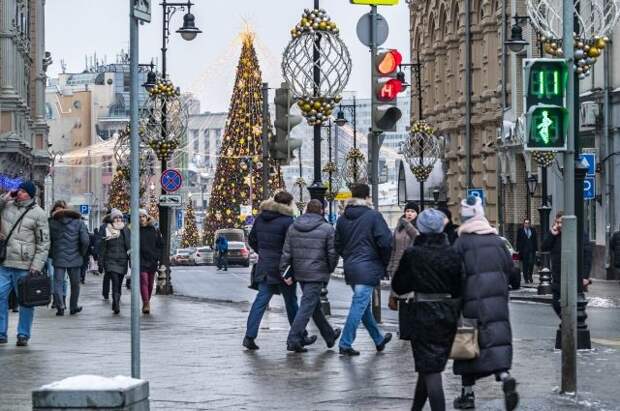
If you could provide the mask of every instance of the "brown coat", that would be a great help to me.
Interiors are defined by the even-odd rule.
[[[392,252],[391,254],[389,263],[386,272],[391,279],[398,268],[401,259],[404,253],[413,243],[418,234],[418,232],[414,226],[403,217],[401,217],[393,234]]]

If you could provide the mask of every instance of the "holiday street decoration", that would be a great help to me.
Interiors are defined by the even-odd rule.
[[[270,167],[270,177],[269,182],[271,194],[284,187],[281,176],[272,164],[263,164],[262,155],[262,92],[262,77],[254,45],[254,34],[246,31],[243,35],[242,49],[237,68],[236,78],[212,187],[209,205],[204,226],[205,243],[211,244],[216,230],[223,228],[242,228],[246,222],[240,219],[241,205],[251,205],[253,216],[258,213],[259,204],[263,197],[263,167]]]
[[[542,167],[548,167],[552,164],[555,159],[555,152],[549,151],[533,151],[532,154],[532,158]]]
[[[608,37],[614,28],[620,16],[620,0],[575,0],[573,13],[576,19],[574,38],[574,49],[575,60],[574,69],[580,79],[585,79],[591,72],[592,66],[600,56],[609,41]],[[563,57],[564,52],[562,48],[563,26],[563,0],[527,0],[527,8],[530,19],[537,31],[541,34],[545,53],[558,57]]]
[[[140,122],[140,128],[139,133],[144,144],[155,152],[159,160],[168,160],[173,152],[180,146],[183,137],[186,131],[188,120],[188,112],[183,102],[180,97],[180,92],[174,87],[170,81],[159,81],[156,85],[149,90],[149,97],[146,101],[142,110],[143,113]]]
[[[420,182],[425,182],[428,178],[441,154],[441,139],[434,135],[435,131],[429,124],[422,120],[415,120],[410,127],[410,134],[408,138],[404,143],[402,149],[403,155],[416,179]]]
[[[197,227],[196,222],[194,211],[191,202],[188,202],[186,209],[184,220],[184,225],[183,232],[181,240],[181,247],[186,248],[192,247],[196,247],[200,245],[200,235]]]
[[[117,165],[117,169],[129,184],[130,178],[130,127],[126,126],[120,133],[114,147],[114,155]],[[155,171],[155,153],[141,141],[140,148],[139,163],[140,185],[140,195],[142,196],[146,191],[147,185]]]
[[[117,169],[109,188],[108,197],[108,201],[107,208],[116,208],[125,214],[129,212],[129,185],[122,172]]]
[[[300,21],[291,31],[292,39],[284,51],[282,63],[283,76],[289,85],[301,111],[310,126],[324,125],[332,114],[335,105],[341,101],[340,95],[346,86],[351,73],[351,60],[349,52],[346,46],[339,36],[339,30],[324,9],[305,9]],[[315,68],[319,73],[319,82],[315,82]]]
[[[346,183],[347,187],[349,187],[353,184],[358,183],[362,183],[366,184],[368,181],[367,169],[366,164],[367,164],[366,159],[362,152],[359,148],[354,147],[346,154],[344,163],[342,168],[341,175]]]

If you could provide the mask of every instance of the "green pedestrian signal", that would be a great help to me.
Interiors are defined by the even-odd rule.
[[[523,65],[524,91],[524,111],[526,115],[526,127],[525,150],[531,150],[561,151],[566,149],[567,120],[566,97],[568,74],[568,67],[565,60],[557,59],[535,58],[537,59],[525,59]]]

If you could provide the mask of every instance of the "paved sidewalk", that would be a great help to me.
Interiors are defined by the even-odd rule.
[[[275,309],[266,314],[257,342],[262,348],[254,353],[243,351],[240,344],[243,335],[248,305],[186,298],[156,296],[152,304],[153,314],[142,319],[142,375],[151,383],[151,408],[161,410],[233,409],[237,410],[406,410],[410,407],[415,379],[411,351],[407,342],[397,340],[390,344],[384,353],[377,354],[367,332],[360,330],[356,344],[363,354],[356,358],[340,357],[335,350],[327,350],[320,340],[304,355],[287,353],[284,349],[288,325],[281,310]],[[98,277],[89,277],[81,298],[85,310],[77,316],[54,317],[54,310],[37,308],[31,344],[25,348],[15,348],[14,332],[17,315],[11,314],[9,344],[0,347],[0,411],[30,410],[30,390],[44,384],[78,374],[125,375],[130,374],[130,354],[128,296],[124,295],[121,316],[113,316],[109,305],[100,299]],[[560,353],[549,348],[551,339],[521,339],[515,335],[514,375],[518,379],[522,401],[520,410],[620,410],[617,400],[617,377],[620,373],[620,352],[611,345],[596,345],[595,349],[579,354],[579,401],[564,398],[553,392],[559,384]],[[503,410],[500,385],[487,378],[476,387],[478,410]],[[450,366],[443,377],[448,405],[459,390],[459,379],[453,376]],[[345,321],[340,314],[330,320],[340,327]]]
[[[586,294],[588,301],[588,307],[609,308],[620,308],[620,282],[594,279],[592,284],[590,285]],[[522,284],[520,290],[511,291],[511,299],[519,301],[527,301],[551,304],[551,295],[537,295],[537,289],[539,282],[538,276],[534,275],[534,284]]]

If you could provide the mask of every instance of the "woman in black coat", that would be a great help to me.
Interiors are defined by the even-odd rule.
[[[150,301],[154,284],[155,274],[162,258],[163,244],[161,233],[154,225],[155,221],[150,217],[145,209],[140,209],[139,213],[140,219],[140,291],[143,304],[142,311],[145,314],[150,314]]]
[[[103,263],[105,271],[111,278],[112,282],[112,292],[113,300],[112,309],[116,315],[120,312],[120,302],[122,286],[122,281],[127,272],[129,259],[130,243],[130,233],[124,222],[122,213],[118,209],[113,209],[110,214],[111,220],[105,227],[101,249],[100,258]]]
[[[463,387],[461,396],[455,399],[454,404],[455,409],[468,409],[476,407],[473,389],[476,380],[494,374],[497,380],[503,382],[506,410],[512,410],[518,405],[518,395],[516,391],[516,380],[508,374],[512,364],[512,338],[508,304],[509,300],[508,289],[510,274],[514,268],[511,257],[503,241],[485,217],[480,197],[470,196],[461,202],[461,214],[463,223],[458,230],[460,236],[453,246],[463,259],[465,267],[465,282],[463,292],[463,316],[478,321],[480,355],[475,359],[454,361],[454,374],[462,376]]]
[[[392,287],[397,294],[405,294],[414,291],[413,306],[405,315],[410,322],[413,334],[411,341],[416,371],[418,375],[412,410],[422,410],[428,397],[432,411],[445,411],[445,399],[443,391],[441,374],[445,368],[455,336],[457,323],[459,316],[462,274],[462,259],[450,246],[447,237],[443,232],[446,216],[435,209],[427,209],[418,216],[417,225],[420,234],[416,239],[413,246],[406,251],[401,260],[392,282]]]

